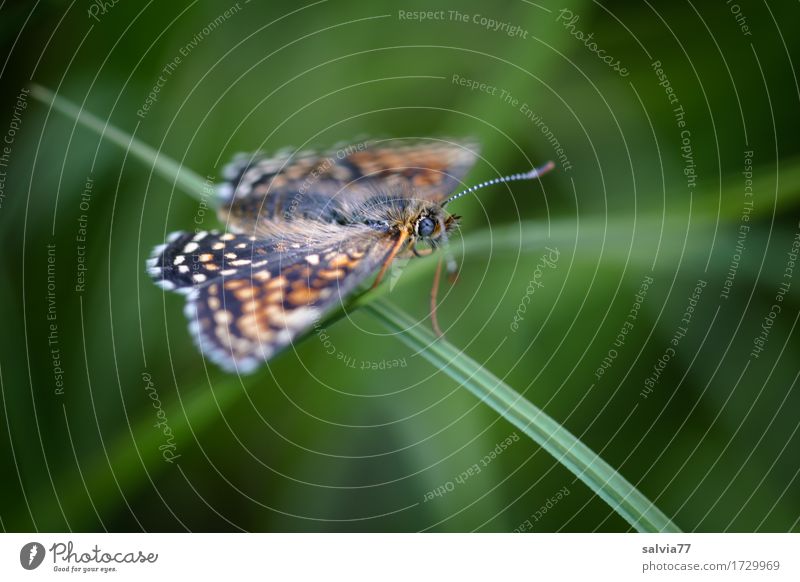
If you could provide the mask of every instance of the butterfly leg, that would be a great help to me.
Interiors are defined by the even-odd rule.
[[[422,250],[417,249],[416,243],[412,246],[412,250],[415,256],[420,257],[424,257],[428,256],[434,252],[433,248],[422,249]]]
[[[451,284],[455,284],[458,278],[459,270],[458,264],[455,259],[453,255],[448,248],[445,252],[446,254],[448,279]]]
[[[401,251],[409,236],[407,232],[403,231],[400,234],[398,239],[392,248],[374,282],[372,287],[375,288],[379,285],[389,266],[399,252]]]
[[[435,334],[439,337],[443,337],[443,333],[438,323],[437,308],[437,303],[438,291],[440,283],[443,260],[440,256],[437,266],[434,277],[433,285],[431,290],[430,299],[430,308],[432,328]]]

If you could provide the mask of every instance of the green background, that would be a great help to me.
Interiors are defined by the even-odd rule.
[[[796,3],[741,2],[745,32],[726,3],[686,3],[374,2],[244,3],[203,33],[233,2],[119,3],[90,19],[90,3],[9,4],[0,8],[3,55],[0,134],[12,127],[17,96],[33,79],[201,174],[215,179],[235,152],[325,146],[366,136],[478,136],[484,147],[469,184],[559,158],[551,140],[557,139],[568,160],[540,182],[490,188],[458,202],[463,234],[454,244],[464,254],[459,282],[444,287],[439,314],[449,340],[579,436],[687,531],[798,531],[800,514],[797,332],[800,280],[785,277],[792,242],[798,234],[799,159]],[[182,297],[155,288],[144,272],[144,259],[172,230],[218,226],[212,212],[129,155],[29,96],[12,140],[0,216],[2,244],[0,371],[2,402],[0,516],[4,530],[153,531],[512,531],[529,520],[534,531],[625,531],[628,525],[569,472],[523,435],[461,484],[456,479],[516,430],[360,310],[312,335],[249,377],[226,374],[199,356],[186,329]],[[388,297],[426,327],[433,259],[400,276]],[[648,399],[640,393],[679,325],[698,279],[707,281],[687,331]],[[54,243],[56,324],[65,386],[57,395],[48,333],[47,250]],[[652,65],[659,60],[684,111],[697,181],[689,188],[676,117]],[[603,376],[595,376],[625,320],[646,275],[654,279],[627,341]],[[510,327],[546,246],[559,249],[558,265],[544,270],[517,332]],[[164,462],[159,446],[165,443],[143,374],[150,374],[174,439],[177,462]],[[783,282],[791,282],[759,358],[749,354]],[[87,214],[86,288],[76,292],[79,217]],[[165,66],[186,51],[144,118],[137,115]],[[576,37],[579,30],[625,66],[630,75],[620,76]],[[750,226],[728,298],[721,298],[742,224]],[[752,151],[753,211],[744,223],[746,152]],[[444,19],[420,22],[400,18],[398,11],[443,10]],[[521,29],[515,37],[481,26],[481,15]],[[453,74],[498,88],[495,95],[453,84]],[[552,138],[520,111],[523,102],[548,125]],[[562,7],[579,16],[570,29],[558,20]],[[79,207],[87,178],[93,182],[88,211]],[[453,490],[425,502],[426,493],[450,483]],[[374,370],[369,363],[397,360],[405,365]],[[449,17],[451,9],[467,15],[468,23]],[[500,89],[519,101],[505,102]]]

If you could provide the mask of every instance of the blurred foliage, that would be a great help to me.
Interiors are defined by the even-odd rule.
[[[787,254],[798,231],[798,109],[796,5],[743,5],[751,35],[745,35],[727,5],[570,2],[577,29],[625,64],[631,75],[616,75],[557,19],[564,5],[526,2],[428,4],[330,1],[300,6],[290,2],[119,3],[93,20],[85,7],[52,2],[0,8],[4,49],[1,134],[11,126],[20,91],[32,80],[57,91],[203,175],[215,178],[234,152],[325,145],[359,136],[479,135],[485,156],[469,177],[470,183],[558,157],[548,136],[519,110],[525,102],[552,131],[570,161],[538,184],[514,184],[459,201],[465,249],[459,282],[444,289],[439,315],[449,340],[563,424],[628,478],[686,531],[797,531],[800,511],[797,363],[798,281],[793,280],[759,358],[749,356],[787,272]],[[10,150],[0,216],[3,256],[0,368],[2,419],[2,526],[14,530],[511,531],[565,487],[571,491],[533,524],[536,531],[622,530],[628,525],[541,449],[522,438],[454,491],[426,502],[425,496],[477,463],[515,430],[359,310],[324,331],[343,359],[334,358],[314,334],[252,376],[237,378],[204,363],[188,336],[180,297],[161,293],[143,273],[144,258],[171,230],[217,226],[213,213],[122,151],[29,99]],[[433,261],[417,261],[390,292],[391,299],[425,324]],[[707,281],[688,330],[648,399],[639,394],[676,331],[698,278]],[[698,185],[689,190],[674,111],[651,65],[659,60],[686,115]],[[57,332],[66,389],[55,395],[48,315],[48,245],[55,245]],[[753,151],[753,212],[729,298],[720,297],[739,238],[745,186],[745,151]],[[654,279],[627,341],[603,376],[594,376],[624,323],[645,275]],[[545,271],[518,332],[509,329],[546,245],[560,249],[558,267]],[[165,463],[145,373],[152,379],[177,443],[178,462]],[[76,293],[79,217],[87,214],[86,290]],[[471,20],[477,14],[523,28],[527,39],[487,29]],[[518,103],[452,83],[453,74],[509,92]],[[185,51],[144,118],[137,115],[165,68]],[[445,9],[445,20],[401,20],[398,11]],[[404,362],[390,369],[361,369],[363,362]],[[207,34],[202,31],[233,5],[239,8]],[[88,211],[80,206],[88,177],[93,181]],[[468,15],[468,22],[448,18],[450,9]]]

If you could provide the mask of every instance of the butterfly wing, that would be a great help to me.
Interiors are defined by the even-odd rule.
[[[478,158],[479,146],[474,140],[414,140],[397,139],[350,145],[325,153],[283,151],[273,157],[240,155],[224,171],[225,182],[219,188],[222,204],[219,216],[231,230],[238,232],[277,232],[276,224],[296,220],[315,220],[330,223],[346,223],[347,205],[381,191],[390,191],[441,202],[460,185],[463,178]]]
[[[167,244],[157,248],[148,263],[148,273],[164,288],[188,294],[185,311],[198,347],[210,359],[228,371],[251,372],[311,327],[349,295],[387,259],[395,241],[390,237],[363,226],[317,225],[291,227],[280,237],[261,239],[240,234],[212,232],[202,233],[174,233]]]

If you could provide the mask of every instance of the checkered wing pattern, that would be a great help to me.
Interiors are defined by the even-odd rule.
[[[345,146],[326,153],[284,151],[272,157],[256,155],[240,155],[224,171],[225,181],[218,190],[223,202],[219,217],[232,231],[250,233],[275,231],[275,223],[308,219],[331,223],[346,223],[348,205],[356,198],[363,199],[377,192],[391,191],[440,202],[456,189],[477,158],[479,147],[473,140],[387,140]]]
[[[197,344],[205,355],[226,370],[249,373],[286,346],[354,291],[364,279],[375,272],[390,254],[394,242],[391,237],[362,226],[317,226],[303,225],[280,236],[263,239],[240,234],[211,232],[173,234],[166,245],[158,246],[148,264],[148,273],[164,288],[187,294],[186,314]]]

